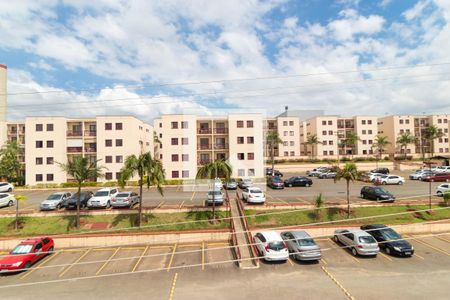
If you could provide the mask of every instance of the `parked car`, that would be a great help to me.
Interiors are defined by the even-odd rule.
[[[393,254],[401,256],[412,256],[414,252],[413,246],[407,241],[403,239],[397,232],[383,224],[371,224],[359,227],[374,237],[379,244],[379,247],[384,250],[387,254]]]
[[[332,171],[326,171],[328,172],[323,172],[318,175],[317,177],[320,179],[326,179],[335,178],[336,176],[336,172]]]
[[[310,179],[306,177],[300,176],[294,176],[284,181],[284,183],[285,187],[302,186],[308,187],[312,185],[313,183],[314,182]]]
[[[229,179],[229,180],[225,182],[224,187],[225,189],[230,190],[236,190],[237,188],[237,183],[235,179]]]
[[[341,243],[347,247],[351,251],[354,256],[360,255],[365,256],[376,256],[380,250],[377,242],[373,236],[362,230],[354,229],[336,229],[334,235],[334,239],[336,243]]]
[[[64,202],[64,207],[67,209],[76,209],[77,207],[78,198],[79,198],[78,193],[75,193],[68,199]],[[80,196],[80,208],[81,208],[87,207],[87,204],[88,200],[92,197],[93,193],[90,191],[81,191]]]
[[[219,190],[210,190],[209,192],[208,190],[207,196],[206,205],[213,205],[213,203],[216,205],[222,205],[224,201],[224,197],[223,193]]]
[[[439,173],[450,173],[450,166],[439,166],[436,168],[436,172]]]
[[[14,188],[14,187],[11,183],[5,182],[0,182],[0,192],[12,192]]]
[[[287,247],[280,235],[280,234],[275,231],[265,231],[261,232],[255,233],[254,240],[256,248],[260,255],[267,261],[286,261],[289,257],[289,252]]]
[[[50,253],[54,251],[54,242],[51,238],[47,237],[41,238],[33,238],[23,241],[18,245],[6,256],[0,258],[0,273],[19,271],[25,270],[31,267],[35,263]]]
[[[450,173],[437,173],[427,176],[423,177],[422,180],[422,181],[431,182],[449,182],[450,180]]]
[[[114,207],[132,207],[140,202],[140,197],[137,193],[133,192],[119,192],[112,198],[111,202],[111,206]]]
[[[264,203],[266,199],[265,196],[264,192],[258,187],[247,187],[249,188],[244,188],[242,191],[242,200],[246,201],[248,203]]]
[[[317,168],[316,168],[310,171],[307,171],[306,174],[311,177],[313,177],[317,176],[321,173],[325,172],[330,171],[330,168],[326,167],[319,167]]]
[[[244,189],[244,188],[252,186],[253,184],[252,180],[249,178],[240,178],[238,182],[238,184],[239,188]]]
[[[389,184],[396,184],[401,185],[405,183],[405,179],[403,177],[396,175],[384,175],[379,178],[379,182],[384,185]]]
[[[266,176],[276,176],[281,177],[283,176],[283,172],[282,174],[279,170],[272,170],[272,168],[266,168]]]
[[[0,207],[3,207],[12,206],[16,204],[16,200],[14,196],[14,195],[7,193],[0,193]]]
[[[116,196],[119,191],[117,188],[103,188],[99,190],[87,201],[87,207],[90,208],[96,208],[100,207],[107,208],[111,207],[111,203],[112,199]]]
[[[446,183],[444,184],[439,185],[436,189],[436,195],[439,196],[443,196],[444,193],[450,193],[450,184]]]
[[[51,194],[47,198],[47,199],[40,203],[40,210],[52,210],[59,209],[63,207],[66,200],[70,198],[72,194],[69,192],[59,192]]]
[[[374,182],[380,179],[380,177],[385,176],[384,174],[380,173],[374,173],[368,172],[370,173],[366,173],[368,174],[368,178],[370,182]]]
[[[283,180],[279,177],[275,176],[276,177],[270,177],[267,181],[267,186],[271,187],[273,189],[284,189],[284,184]]]
[[[426,169],[419,169],[421,170],[417,170],[409,175],[409,179],[414,180],[422,180],[423,177],[429,176],[435,174],[431,171]]]
[[[369,172],[374,173],[389,174],[390,172],[388,168],[377,168],[372,170]]]
[[[223,188],[223,184],[220,178],[215,178],[213,182],[213,186],[209,187],[211,188],[209,189],[220,190]]]
[[[321,260],[321,252],[320,248],[310,236],[307,232],[303,231],[289,231],[287,232],[282,232],[281,235],[282,238],[288,247],[288,252],[293,253],[293,257],[298,260],[302,261]]]
[[[395,198],[392,194],[381,187],[375,186],[363,186],[360,193],[361,198],[365,199],[374,200],[385,202],[394,202]]]

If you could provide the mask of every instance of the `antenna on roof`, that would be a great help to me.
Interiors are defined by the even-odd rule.
[[[285,110],[287,113],[288,110],[288,106],[285,106]]]

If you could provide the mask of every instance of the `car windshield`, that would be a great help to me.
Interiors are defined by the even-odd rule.
[[[252,189],[251,188],[250,193],[255,194],[259,194],[263,192],[259,189]]]
[[[273,177],[272,180],[272,182],[282,182],[282,180],[278,177]]]
[[[304,238],[306,239],[298,239],[297,242],[300,246],[312,246],[316,245],[313,239],[309,238]]]
[[[217,195],[221,195],[221,192],[219,191],[210,191],[209,190],[208,195],[214,195],[212,194]]]
[[[381,231],[381,235],[387,240],[397,240],[401,239],[401,237],[398,233],[391,229],[384,229],[382,230]]]
[[[33,245],[29,244],[23,244],[16,246],[11,252],[11,254],[26,254],[31,252]]]
[[[235,179],[232,179],[228,180],[228,183],[234,183],[237,181]]]
[[[48,200],[60,200],[61,198],[61,194],[54,194],[50,195],[47,199]]]
[[[285,247],[284,243],[280,241],[275,241],[277,242],[272,242],[268,244],[269,249],[277,251],[284,249]]]
[[[109,194],[109,192],[107,191],[99,191],[97,192],[96,192],[94,196],[97,197],[101,197],[108,196]]]
[[[128,193],[119,193],[119,195],[118,193],[116,197],[118,198],[125,197],[129,197],[130,194]]]
[[[364,244],[375,243],[376,243],[375,239],[371,236],[362,236],[358,238],[359,242]]]
[[[375,187],[374,190],[376,193],[389,193],[387,191],[380,187]]]

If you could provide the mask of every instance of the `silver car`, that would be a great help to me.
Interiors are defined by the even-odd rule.
[[[281,236],[285,243],[287,244],[289,252],[294,254],[292,254],[295,259],[302,261],[316,261],[321,259],[321,250],[319,246],[315,242],[307,232],[303,231],[289,231],[287,232],[282,232]]]
[[[49,195],[47,199],[43,201],[40,205],[40,210],[53,210],[62,208],[64,206],[64,202],[71,197],[72,194],[69,192],[58,192],[50,195]]]
[[[377,242],[372,235],[362,230],[358,229],[336,229],[334,235],[334,239],[336,243],[341,243],[350,249],[350,250],[354,256],[360,255],[365,256],[376,256],[380,250]]]
[[[214,190],[216,191],[209,190],[207,196],[206,205],[211,205],[214,203],[215,205],[219,205],[223,204],[224,200],[224,196],[222,192],[219,190]]]
[[[140,202],[140,198],[138,194],[134,192],[119,192],[117,195],[112,198],[111,202],[111,206],[114,207],[132,207]]]

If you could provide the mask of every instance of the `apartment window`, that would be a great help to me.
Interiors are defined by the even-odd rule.
[[[362,120],[362,125],[366,125],[366,120]]]
[[[43,148],[43,141],[36,141],[36,148]]]
[[[448,123],[448,119],[444,119],[444,123]]]
[[[284,141],[283,144],[283,146],[288,146],[288,142],[286,141]]]
[[[163,154],[160,154],[160,157],[159,157],[161,161],[163,158]]]
[[[444,138],[444,142],[447,143],[448,143],[448,138]]]
[[[46,141],[46,147],[49,148],[53,148],[54,146],[54,142],[52,141]]]
[[[366,130],[362,130],[362,134],[365,135],[367,131]]]
[[[139,126],[139,130],[143,130],[143,127],[141,126]]]
[[[238,160],[244,160],[245,158],[244,153],[237,153],[237,156]]]
[[[247,159],[250,160],[254,160],[254,153],[247,153]]]
[[[244,144],[244,137],[237,137],[237,144]]]
[[[327,145],[327,141],[323,141],[322,144],[326,146]]]
[[[115,159],[116,163],[123,163],[123,156],[122,155],[118,155],[117,157],[116,155],[116,161]]]
[[[328,151],[324,150],[326,151],[323,151],[323,155],[325,156],[328,155]]]
[[[441,139],[440,137],[438,141],[440,142],[438,143],[440,143],[444,142],[443,141],[442,137]]]
[[[238,176],[241,177],[245,176],[245,169],[238,169]]]
[[[252,137],[247,137],[247,144],[254,144],[254,137],[250,136]]]
[[[290,141],[290,146],[294,146],[294,141]]]
[[[188,141],[190,140],[186,137],[187,138],[181,138],[182,145],[187,145],[190,143]]]
[[[122,130],[123,128],[123,123],[115,123],[115,129],[118,130]],[[141,128],[142,130],[142,127]]]
[[[105,123],[105,130],[112,130],[112,123]],[[112,178],[112,174],[111,172],[111,176]]]
[[[439,119],[437,120],[440,125],[442,123],[442,119]]]
[[[111,172],[106,172],[105,175],[105,179],[108,180],[112,180],[113,178],[113,173]]]
[[[179,161],[179,155],[177,154],[172,154],[171,159],[174,163],[175,162]]]
[[[183,170],[182,173],[182,177],[184,178],[188,178],[189,176],[189,170]]]
[[[372,130],[368,130],[368,133],[369,135],[372,134]]]
[[[283,134],[283,136],[288,136],[288,131],[284,131]]]
[[[172,178],[179,178],[179,171],[172,171]]]
[[[182,161],[189,161],[189,154],[182,154]]]
[[[43,131],[43,124],[36,124],[35,127],[36,131]]]
[[[322,120],[322,125],[326,125],[327,124],[325,120],[323,122]]]
[[[42,165],[43,163],[43,158],[41,157],[36,157],[36,165]]]
[[[47,165],[53,165],[54,163],[54,158],[52,157],[47,157],[46,160]]]
[[[330,139],[329,144],[329,145],[333,145],[334,144],[332,139],[331,141]]]
[[[406,132],[409,133],[410,133],[410,129],[406,129]]]
[[[334,155],[334,151],[332,149],[330,152],[329,150],[329,155]]]
[[[171,129],[178,129],[178,122],[171,122]]]
[[[52,124],[46,124],[46,130],[49,131],[54,131],[54,125]]]
[[[162,123],[159,123],[159,128],[162,128]]]
[[[284,151],[283,156],[289,156],[289,155],[288,151]]]
[[[112,156],[105,156],[105,163],[112,163]]]
[[[370,126],[372,124],[372,120],[368,120],[367,122]]]
[[[363,154],[367,154],[367,150],[363,150],[362,152]]]
[[[181,124],[181,128],[184,129],[188,129],[188,122],[186,121],[182,121]]]
[[[333,135],[333,131],[328,131],[328,135]]]
[[[443,148],[439,148],[439,152],[442,153],[443,153]]]
[[[38,182],[42,182],[43,180],[43,175],[41,174],[36,174],[35,177],[35,181]]]
[[[116,139],[115,142],[115,146],[118,147],[122,147],[123,145],[123,140],[121,139]]]
[[[327,131],[322,131],[322,135],[327,135]]]
[[[116,179],[117,180],[119,180],[121,176],[121,172],[117,172],[115,173]]]
[[[290,151],[290,156],[295,156],[295,152],[294,151]]]
[[[247,120],[246,124],[247,122],[247,128],[253,128],[253,120]]]
[[[368,140],[369,145],[370,144],[373,144],[373,141],[372,140]]]
[[[294,136],[294,131],[291,131],[289,132],[290,136]]]
[[[330,119],[328,122],[328,125],[332,125],[332,121]]]
[[[362,140],[362,144],[366,145],[367,144],[367,140]]]
[[[404,132],[403,128],[402,130],[401,128],[399,132],[401,133],[399,134],[401,134],[405,133]]]
[[[178,138],[171,138],[171,145],[178,145]]]
[[[106,140],[105,141],[105,147],[112,147],[112,140],[110,139]]]
[[[288,121],[283,121],[283,126],[287,126],[288,125]]]
[[[47,174],[46,176],[46,180],[49,181],[53,181],[54,179],[54,175],[52,174]]]
[[[252,169],[248,169],[248,176],[255,176],[255,169],[251,168]]]
[[[403,119],[400,119],[399,122],[399,124],[403,124],[404,123]]]
[[[238,120],[236,124],[237,124],[237,128],[243,128],[244,126],[244,121],[240,120]]]
[[[294,125],[294,121],[289,121],[289,125],[292,126]]]
[[[405,122],[405,124],[409,124],[410,123],[409,119],[406,119]]]

